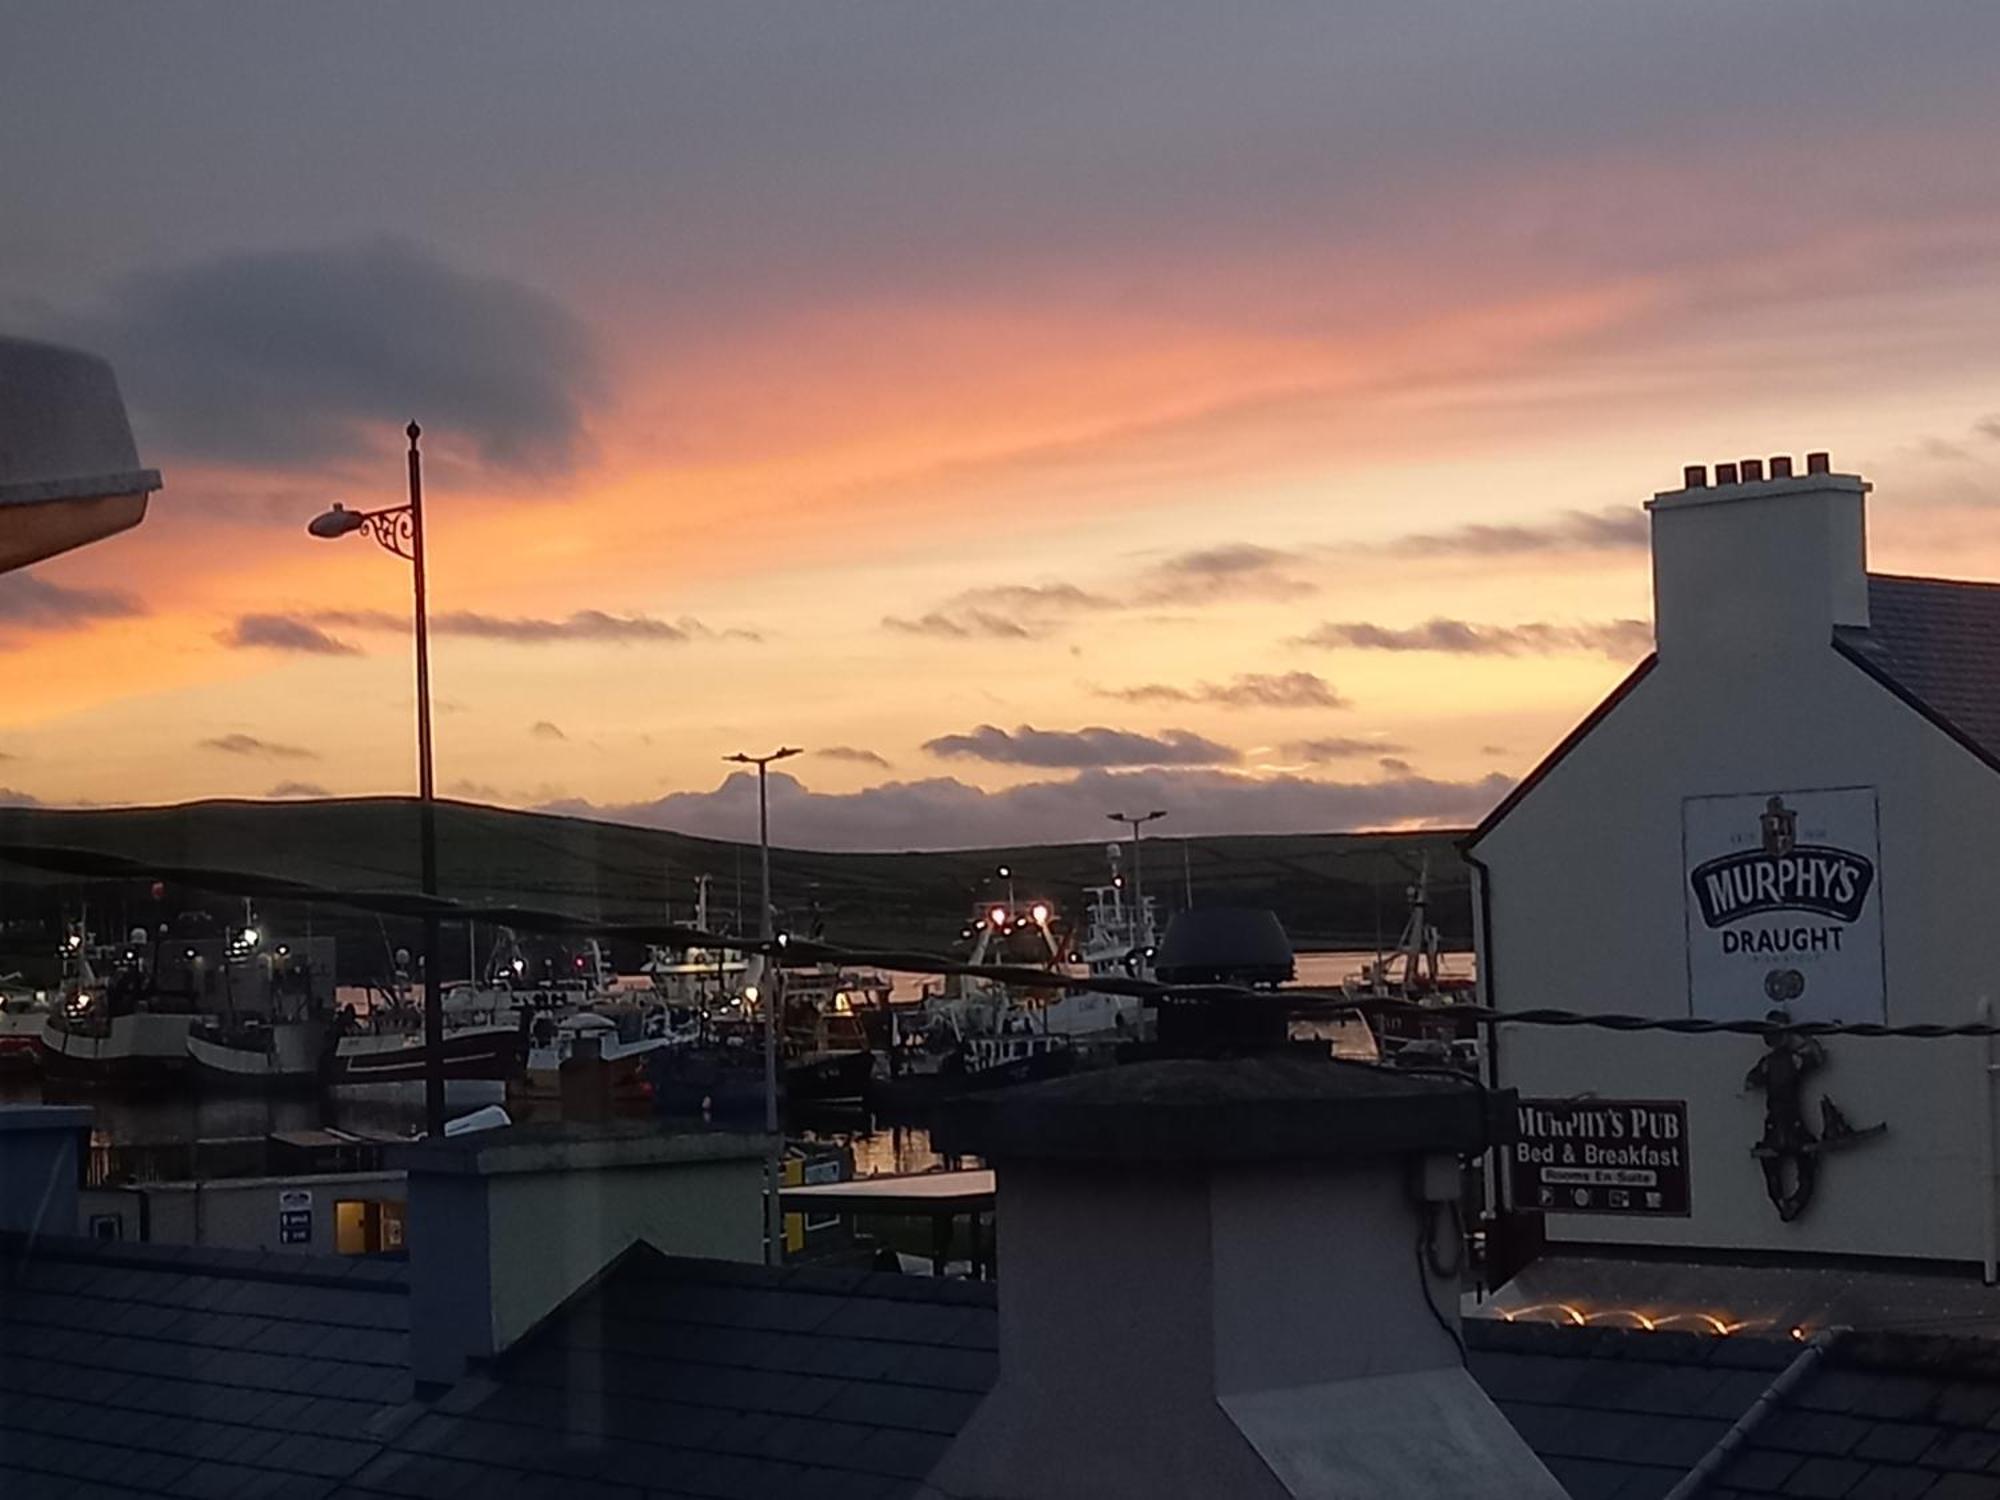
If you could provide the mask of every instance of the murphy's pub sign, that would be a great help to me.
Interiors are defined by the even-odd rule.
[[[1590,1096],[1573,1099],[1520,1099],[1518,1106],[1518,1139],[1510,1149],[1513,1204],[1517,1209],[1567,1213],[1686,1217],[1691,1212],[1686,1103],[1680,1100],[1611,1100]]]
[[[1718,1019],[1756,1019],[1781,1006],[1796,1020],[1885,1020],[1876,793],[1871,787],[1686,798],[1683,804],[1687,953],[1691,1014]]]

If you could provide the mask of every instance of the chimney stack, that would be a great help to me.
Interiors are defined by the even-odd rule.
[[[1512,1127],[1513,1095],[1459,1082],[1289,1054],[1142,1062],[960,1102],[934,1125],[940,1150],[984,1155],[996,1168],[1000,1210],[999,1379],[918,1494],[1035,1500],[1368,1495],[1386,1500],[1560,1500],[1564,1492],[1464,1369],[1458,1340],[1460,1156],[1480,1154]]]
[[[764,1136],[716,1131],[668,1134],[649,1124],[520,1126],[416,1143],[391,1153],[391,1164],[407,1169],[413,1375],[420,1387],[433,1388],[458,1380],[469,1364],[502,1352],[634,1244],[643,1241],[666,1254],[762,1262]]]
[[[1660,493],[1646,506],[1651,514],[1655,639],[1663,665],[1685,658],[1714,663],[1826,644],[1835,628],[1868,626],[1864,499],[1870,487],[1857,476],[1832,473],[1827,453],[1811,452],[1800,475],[1788,454],[1760,459],[1716,464],[1713,485],[1698,482],[1701,466],[1687,467],[1682,489]]]

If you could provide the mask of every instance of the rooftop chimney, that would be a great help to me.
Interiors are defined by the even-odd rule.
[[[983,1154],[996,1166],[1000,1207],[1000,1378],[918,1493],[1000,1500],[1340,1496],[1561,1500],[1562,1490],[1463,1368],[1458,1339],[1459,1155],[1480,1153],[1510,1125],[1512,1097],[1463,1083],[1293,1055],[1269,1054],[1218,1061],[1183,1059],[1138,1063],[961,1102],[933,1127],[940,1150]]]
[[[392,1155],[393,1164],[408,1168],[412,1372],[421,1387],[457,1381],[469,1363],[503,1351],[634,1243],[645,1241],[664,1253],[755,1262],[762,1261],[762,1177],[767,1143],[762,1136],[721,1132],[664,1133],[648,1125],[622,1123],[515,1127],[414,1144]]]
[[[0,1233],[40,1234],[70,1237],[79,1232],[78,1192],[80,1175],[80,1149],[92,1125],[93,1110],[82,1106],[19,1105],[0,1107]]]
[[[1787,455],[1769,458],[1769,478],[1760,459],[1717,464],[1713,486],[1686,483],[1682,489],[1659,493],[1651,502],[1655,637],[1663,664],[1685,659],[1718,663],[1827,643],[1835,626],[1867,627],[1868,615],[1865,546],[1865,497],[1870,487],[1857,476],[1831,473],[1825,452],[1807,454],[1805,475],[1797,475]]]

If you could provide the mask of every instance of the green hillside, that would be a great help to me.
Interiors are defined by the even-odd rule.
[[[741,897],[744,927],[754,924],[757,848],[652,829],[457,802],[440,804],[441,886],[445,895],[477,902],[544,907],[607,920],[658,918],[690,919],[695,876],[712,875],[711,916],[719,926],[732,923]],[[1263,906],[1276,910],[1299,948],[1368,947],[1395,937],[1404,917],[1404,887],[1428,855],[1436,918],[1453,947],[1471,943],[1467,876],[1450,831],[1413,834],[1306,834],[1147,839],[1143,878],[1166,912],[1181,908],[1190,889],[1197,904]],[[0,842],[44,844],[118,854],[143,862],[258,872],[343,890],[415,889],[417,885],[416,804],[408,798],[373,798],[299,802],[209,801],[170,807],[104,810],[0,809]],[[1019,899],[1048,898],[1066,913],[1081,916],[1081,890],[1108,878],[1102,842],[945,852],[865,853],[777,850],[772,858],[775,897],[788,925],[804,932],[817,916],[829,940],[857,945],[950,949],[974,904],[1005,890],[992,874],[1003,863],[1012,867]],[[0,871],[13,924],[45,921],[89,898],[98,930],[165,919],[168,907],[229,906],[187,889],[155,902],[146,882],[102,883],[90,889],[11,864]],[[312,921],[343,936],[343,967],[376,968],[385,932],[373,917],[316,908]],[[274,907],[264,912],[267,924],[301,923],[307,914]],[[409,941],[390,924],[391,941]]]

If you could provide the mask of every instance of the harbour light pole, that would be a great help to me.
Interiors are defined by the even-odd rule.
[[[1133,852],[1133,876],[1135,919],[1135,931],[1138,937],[1138,947],[1142,950],[1141,969],[1145,967],[1143,950],[1148,946],[1150,936],[1144,899],[1141,856],[1141,840],[1143,826],[1168,815],[1165,810],[1153,810],[1140,815],[1129,815],[1118,812],[1106,814],[1110,820],[1130,827],[1132,832]]]
[[[413,570],[419,796],[421,890],[430,899],[439,894],[427,607],[427,587],[419,425],[413,421],[406,427],[408,500],[404,505],[368,511],[349,510],[337,503],[307,525],[311,535],[328,540],[364,532],[386,550],[410,562]],[[439,919],[433,905],[425,913],[422,975],[424,987],[425,1111],[427,1133],[434,1139],[443,1137],[445,1107],[442,999],[440,977],[441,937]]]
[[[782,1216],[780,1204],[779,1160],[782,1147],[779,1136],[777,1011],[779,1000],[775,961],[768,814],[768,769],[771,764],[804,753],[796,747],[782,747],[768,755],[754,756],[740,752],[724,758],[729,763],[756,766],[758,782],[759,832],[761,887],[760,942],[765,955],[763,994],[765,1058],[766,1131],[773,1141],[767,1162],[766,1201],[767,1263],[775,1265],[782,1259]]]

